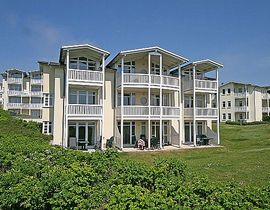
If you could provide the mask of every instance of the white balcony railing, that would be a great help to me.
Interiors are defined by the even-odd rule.
[[[248,107],[244,106],[235,106],[235,112],[244,112],[248,111]]]
[[[37,104],[31,103],[9,103],[7,104],[8,108],[16,108],[31,109],[41,109],[43,105],[44,104],[38,103]]]
[[[31,96],[29,95],[34,96],[42,96],[43,92],[42,94],[42,91],[23,91],[13,90],[9,90],[8,93],[8,95],[13,96],[11,95],[16,96]]]
[[[159,75],[150,74],[151,85],[155,86],[159,86],[161,85],[164,87],[179,88],[179,78],[171,76]],[[123,78],[123,84],[126,85],[140,85],[144,86],[149,84],[149,74],[130,73],[124,73]],[[118,85],[121,85],[121,75],[119,74],[117,78],[118,78]]]
[[[195,87],[197,90],[212,91],[216,91],[217,89],[217,81],[207,80],[199,79],[195,79]],[[193,80],[184,80],[183,83],[183,89],[184,91],[193,89]]]
[[[30,81],[31,84],[42,84],[43,80],[41,79],[36,79],[32,78]]]
[[[234,96],[240,98],[245,98],[246,96],[246,94],[244,93],[237,92],[239,93],[236,92],[235,91]]]
[[[17,78],[11,77],[7,79],[7,82],[10,83],[22,83],[22,78]]]
[[[20,95],[18,96],[22,95],[22,92],[24,91],[12,90],[8,90],[8,95],[17,95],[15,96]]]
[[[71,115],[86,115],[97,116],[101,116],[102,114],[102,105],[92,104],[69,104],[68,107],[68,114]]]
[[[218,115],[218,109],[216,108],[204,108],[196,107],[195,110],[195,116],[198,117],[217,117]],[[193,117],[193,108],[184,108],[184,116],[187,117]]]
[[[270,99],[270,94],[268,93],[262,93],[262,98],[265,99]]]
[[[103,72],[99,71],[86,70],[82,70],[70,69],[68,75],[69,80],[72,81],[76,81],[81,82],[81,81],[85,82],[94,83],[102,83],[103,81]]]
[[[42,94],[42,91],[32,91],[29,93],[33,96],[42,96],[43,92]]]
[[[164,106],[161,108],[158,106],[150,106],[150,116],[157,117],[161,115],[161,111],[162,109],[162,115],[167,117],[171,116],[172,117],[179,117],[180,111],[180,109],[176,107],[166,107]],[[147,106],[135,106],[131,105],[129,106],[123,106],[123,116],[136,117],[148,117],[149,113],[149,107]],[[116,110],[116,114],[117,116],[121,116],[121,108],[119,105]]]

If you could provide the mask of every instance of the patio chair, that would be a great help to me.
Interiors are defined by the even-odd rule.
[[[77,140],[76,137],[70,137],[69,140],[69,148],[72,149],[73,149],[77,150],[78,148]]]

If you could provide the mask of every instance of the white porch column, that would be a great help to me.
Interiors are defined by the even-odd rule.
[[[162,125],[163,121],[162,116],[163,115],[162,111],[163,112],[162,106],[163,106],[162,85],[163,82],[162,77],[162,56],[161,54],[159,55],[160,59],[160,135],[159,133],[160,137],[160,148],[164,147],[163,146],[163,134],[162,136],[163,132],[162,132],[163,130],[163,123]]]
[[[100,136],[102,137],[101,140],[101,148],[103,151],[104,147],[105,140],[104,133],[105,133],[104,128],[104,122],[105,112],[104,108],[105,94],[106,83],[105,82],[105,55],[103,55],[102,58],[102,68],[103,78],[102,95],[102,119],[101,124],[102,122],[101,128],[101,132]]]
[[[196,89],[195,91],[196,87],[195,83],[196,75],[196,67],[194,64],[192,69],[193,71],[193,142],[195,147],[196,145]]]
[[[220,116],[218,113],[217,124],[217,140],[219,146],[220,143]],[[217,68],[216,73],[217,89],[217,93],[216,91],[217,97],[217,107],[220,107],[218,106],[219,102],[219,79],[218,70]]]
[[[123,84],[124,78],[124,57],[122,57],[121,62],[121,126],[120,124],[121,128],[120,135],[121,137],[120,148],[123,149],[123,120],[124,108],[123,110],[124,106],[123,108],[124,103],[123,105],[124,101],[124,88],[123,86],[124,82]]]
[[[63,141],[62,146],[67,147],[68,145],[68,114],[69,92],[69,86],[68,82],[69,74],[69,63],[70,57],[69,52],[70,54],[69,50],[67,50],[66,59],[66,76],[65,95],[65,99],[64,104],[65,102],[64,118],[65,122],[64,123],[64,143]],[[78,142],[78,137],[77,140]]]
[[[150,119],[151,115],[151,92],[150,94],[151,88],[150,90],[151,82],[151,73],[150,75],[151,69],[151,55],[149,52],[148,57],[148,77],[149,81],[148,88],[148,147],[150,150],[151,136],[151,117]]]
[[[247,103],[248,105],[247,99],[248,101],[247,94],[247,86],[245,83],[245,120],[247,121],[248,120],[247,117],[247,108],[248,110]]]
[[[184,133],[182,132],[182,128],[184,125],[184,113],[183,104],[184,94],[182,90],[182,83],[181,78],[182,74],[181,71],[181,67],[179,64],[178,69],[179,74],[178,77],[179,81],[179,85],[178,102],[178,106],[180,111],[179,116],[179,146],[180,148],[182,145],[182,141]]]

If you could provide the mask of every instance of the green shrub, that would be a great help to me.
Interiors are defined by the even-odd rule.
[[[10,117],[6,112],[0,111],[0,209],[243,209],[270,208],[270,183],[263,188],[252,188],[237,186],[232,183],[219,185],[210,183],[206,178],[199,177],[188,172],[185,164],[177,159],[156,159],[153,164],[147,164],[135,161],[121,159],[117,151],[112,149],[90,153],[65,149],[49,145],[47,137],[41,134],[37,126],[29,125],[22,121]]]

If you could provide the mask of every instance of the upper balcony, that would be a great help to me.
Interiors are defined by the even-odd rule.
[[[242,92],[235,92],[234,94],[235,98],[245,98],[246,97],[246,93]]]
[[[37,103],[8,103],[7,106],[8,108],[13,109],[42,109],[43,104]]]
[[[207,59],[208,60],[197,61],[186,65],[182,67],[182,74],[183,90],[190,93],[194,90],[197,92],[204,92],[217,93],[218,91],[218,69],[223,67],[224,66],[220,64],[211,60]],[[210,72],[213,72],[211,71],[215,71],[216,75],[213,77]],[[193,75],[195,75],[195,79],[194,77]]]
[[[235,106],[234,110],[236,111],[234,112],[248,112],[249,110],[250,109],[246,106]]]
[[[155,88],[161,88],[175,90],[180,90],[179,74],[172,71],[177,69],[179,73],[180,65],[188,61],[188,60],[178,55],[163,49],[159,47],[151,47],[149,48],[145,48],[125,51],[121,51],[108,65],[109,68],[117,70],[117,87],[129,87],[148,88],[146,87]]]
[[[83,119],[92,118],[102,118],[102,112],[103,114],[102,105],[96,104],[69,104],[68,107],[68,117],[71,118],[79,118]]]
[[[123,73],[123,83],[122,80],[122,75],[118,73],[117,82],[117,86],[119,87],[122,85],[126,87],[149,87],[147,86],[154,87],[158,87],[170,89],[174,89],[178,90],[180,84],[179,79],[178,77],[163,75],[150,74],[132,73]]]
[[[149,116],[152,119],[160,119],[161,115],[163,119],[178,119],[180,116],[180,109],[179,107],[161,106],[163,107],[157,106],[149,106],[151,107],[146,106],[127,105],[123,106],[123,111],[122,115],[124,119],[148,119]],[[121,116],[121,108],[120,106],[116,108],[116,114],[117,118],[120,118]]]
[[[42,97],[43,95],[42,91],[29,91],[23,90],[25,91],[12,90],[8,90],[8,95],[11,96],[18,96],[27,97],[31,96]]]
[[[68,74],[68,78],[70,83],[78,84],[82,84],[87,85],[87,84],[92,85],[90,84],[100,86],[103,84],[103,72],[101,71],[86,70],[74,69],[69,69]]]
[[[218,108],[214,108],[200,107],[195,107],[195,118],[208,119],[217,119],[218,117]],[[193,108],[184,108],[184,117],[187,118],[193,118]]]
[[[109,56],[109,52],[104,50],[87,44],[82,44],[84,45],[80,45],[62,46],[60,53],[60,63],[66,65],[67,75],[69,85],[70,84],[80,85],[84,85],[103,86],[105,67],[105,59]]]
[[[7,77],[7,82],[11,84],[12,83],[17,84],[21,84],[23,80],[22,78],[10,77],[8,79]]]

